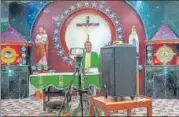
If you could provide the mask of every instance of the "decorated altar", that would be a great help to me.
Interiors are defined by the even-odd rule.
[[[146,64],[145,90],[145,94],[154,98],[179,98],[179,65],[178,67],[179,59],[179,46],[178,48],[179,40],[178,38],[167,25],[163,25],[151,40],[146,41],[147,45],[146,54],[147,63]]]
[[[35,75],[30,75],[29,82],[30,83],[29,88],[29,95],[33,95],[35,92],[40,91],[44,89],[46,89],[51,86],[52,86],[58,89],[63,89],[68,88],[68,87],[70,84],[73,77],[73,73],[71,72],[67,72],[69,73],[43,73]],[[100,74],[98,73],[87,73],[86,76],[87,76],[87,80],[89,85],[92,85],[98,88],[100,88]],[[78,87],[78,75],[75,75],[75,78],[73,84],[74,87]],[[87,87],[87,83],[86,85],[85,80],[83,76],[82,77],[82,84],[83,88],[85,88]]]

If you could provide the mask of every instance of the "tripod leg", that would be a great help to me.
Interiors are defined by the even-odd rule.
[[[81,113],[82,117],[83,117],[83,104],[82,93],[78,94],[80,95],[80,101]]]
[[[83,104],[82,93],[82,89],[81,78],[81,74],[79,69],[78,69],[79,83],[79,89],[80,101],[81,113],[82,117],[83,117]]]
[[[88,88],[89,86],[89,84],[85,73],[83,69],[81,70],[85,80],[85,82]],[[96,113],[97,111],[98,117],[99,115],[99,111],[95,103],[92,98],[90,98],[95,108]],[[91,91],[90,93],[92,94]]]
[[[63,102],[60,108],[60,111],[58,115],[59,117],[62,111],[63,105],[64,107],[65,102],[69,95],[70,90],[75,78],[75,74],[77,73],[76,69],[73,75],[73,78],[72,79],[69,87],[66,94],[65,95],[64,101]]]

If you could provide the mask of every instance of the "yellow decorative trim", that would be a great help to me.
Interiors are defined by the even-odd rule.
[[[64,83],[63,85],[63,82],[64,77],[63,76],[59,76],[59,87],[63,87]]]
[[[118,41],[114,41],[113,44],[123,44],[123,41],[121,40],[116,40]]]
[[[4,48],[3,48],[1,52],[1,59],[4,63],[8,64],[12,64],[16,59],[18,55],[15,50],[15,49],[12,48],[8,46]]]
[[[44,77],[40,76],[39,81],[40,89],[43,89],[43,78]]]
[[[175,55],[177,54],[173,52],[172,48],[169,47],[165,45],[162,45],[164,46],[160,47],[154,55],[155,56],[156,56],[158,60],[164,64],[166,64],[172,60],[174,56]]]

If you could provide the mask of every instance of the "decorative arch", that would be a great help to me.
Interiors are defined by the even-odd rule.
[[[32,42],[34,38],[36,34],[36,33],[35,29],[40,25],[44,24],[44,26],[47,30],[47,32],[49,36],[50,45],[49,49],[52,51],[49,56],[50,56],[49,60],[50,66],[49,64],[50,69],[55,69],[60,72],[69,71],[73,70],[64,62],[64,60],[58,54],[57,56],[57,51],[55,47],[54,49],[54,33],[56,26],[55,26],[57,22],[52,19],[52,17],[59,17],[59,14],[62,14],[64,10],[65,9],[72,5],[74,5],[77,3],[74,1],[67,1],[63,2],[60,1],[56,2],[52,2],[48,3],[40,10],[32,27],[31,34]],[[140,49],[143,54],[141,54],[141,63],[142,64],[144,65],[144,59],[142,59],[143,58],[145,57],[144,52],[145,54],[144,46],[145,34],[142,21],[135,10],[126,2],[122,1],[106,1],[102,4],[106,5],[111,8],[111,9],[115,14],[116,12],[116,17],[120,20],[120,24],[122,28],[123,34],[123,40],[124,42],[128,42],[128,37],[130,33],[130,30],[133,24],[135,24],[137,28],[141,42],[140,40]],[[35,64],[36,60],[33,59],[35,56],[34,57],[32,52],[32,64]],[[44,9],[45,11],[46,9],[50,9],[51,12],[49,13],[44,13]],[[101,3],[100,1],[96,1],[96,3]],[[61,67],[57,66],[58,63],[58,66],[60,63]]]
[[[76,4],[72,5],[71,5],[64,10],[63,11],[59,16],[56,22],[56,26],[54,31],[54,35],[53,39],[56,50],[57,48],[57,53],[61,58],[62,56],[63,61],[68,63],[68,64],[72,65],[73,62],[74,61],[67,56],[68,51],[66,46],[65,45],[62,49],[62,44],[61,46],[60,42],[63,42],[64,36],[65,30],[68,24],[68,19],[69,19],[75,15],[72,14],[80,13],[81,11],[86,12],[90,12],[90,11],[101,16],[106,19],[109,24],[112,34],[112,40],[117,39],[122,40],[123,34],[122,28],[120,24],[120,22],[116,15],[117,14],[110,9],[107,5],[101,4],[98,3],[93,1],[94,2],[77,2]]]
[[[56,23],[58,23],[51,18],[54,17],[59,17],[59,14],[63,14],[64,10],[65,9],[72,5],[76,5],[76,1],[60,1],[56,2],[52,2],[48,3],[45,7],[41,9],[41,11],[37,17],[36,21],[35,21],[33,26],[31,36],[33,42],[33,40],[36,34],[36,30],[35,29],[39,26],[44,24],[44,27],[46,30],[50,40],[49,41],[50,45],[49,46],[49,59],[48,61],[49,65],[49,69],[55,70],[58,72],[69,72],[73,71],[73,69],[68,63],[63,60],[65,59],[57,54],[58,52],[56,48],[54,48],[54,32],[56,28]],[[139,64],[141,64],[144,68],[145,66],[145,43],[146,37],[143,23],[139,15],[138,14],[127,2],[123,1],[106,1],[102,2],[100,1],[96,1],[96,3],[101,4],[107,5],[116,15],[120,22],[120,26],[122,27],[123,34],[123,38],[122,38],[125,43],[128,43],[128,39],[130,34],[132,25],[136,25],[136,28],[138,32],[139,39],[140,45],[140,49]],[[144,75],[145,69],[143,69],[140,73],[140,86],[141,84],[140,90],[143,91],[144,81]],[[33,53],[35,49],[35,47],[32,51],[32,65],[34,65],[37,61],[36,57]],[[48,13],[43,12],[48,9],[52,12]]]
[[[31,28],[30,29],[30,37],[32,41],[32,37],[33,29],[35,25],[36,21],[40,16],[41,12],[51,3],[49,2],[45,4],[38,12],[35,18],[33,19],[35,19],[33,23],[32,24]]]

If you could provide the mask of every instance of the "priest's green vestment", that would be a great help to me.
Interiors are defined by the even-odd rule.
[[[90,67],[93,68],[98,68],[99,70],[99,65],[100,61],[99,63],[99,57],[97,53],[95,52],[90,52]],[[86,58],[85,60],[86,56],[86,52],[85,51],[83,58],[82,64],[82,68],[85,69],[85,68]]]

